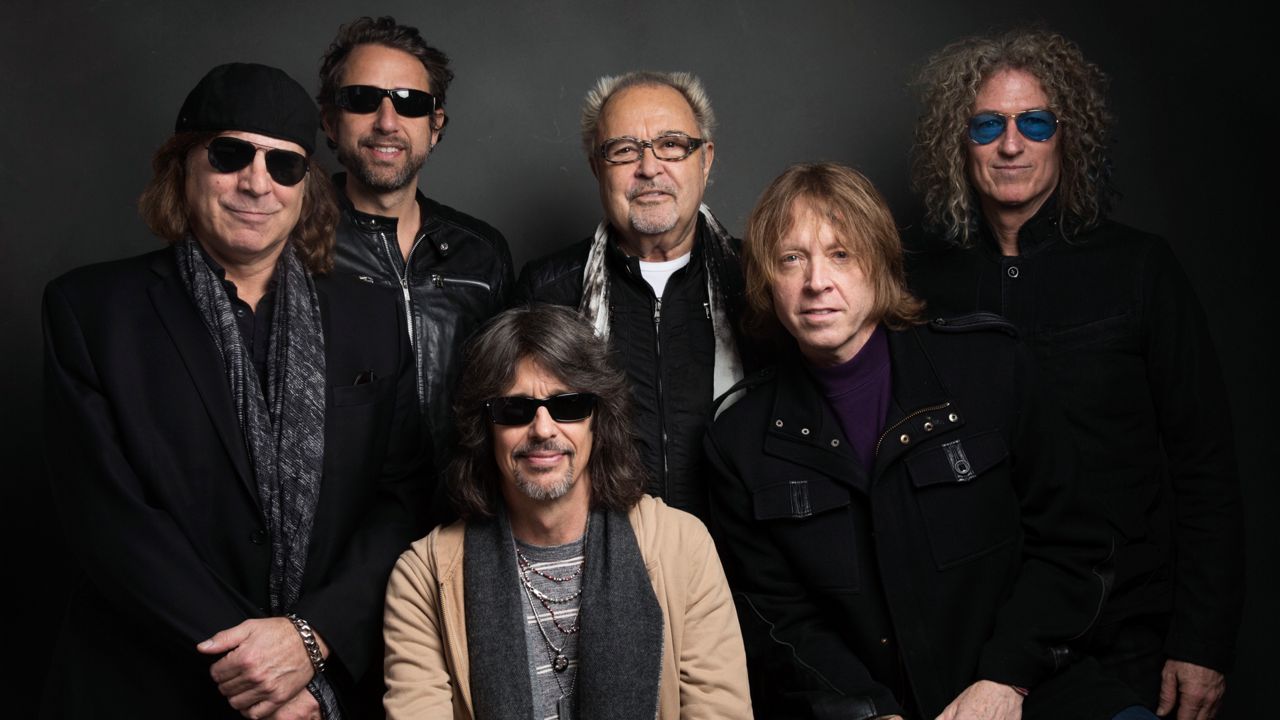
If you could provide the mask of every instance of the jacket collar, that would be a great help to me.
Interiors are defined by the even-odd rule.
[[[1032,217],[1019,229],[1018,242],[1019,255],[1025,257],[1033,256],[1056,243],[1064,239],[1064,232],[1061,226],[1061,217],[1056,190]],[[1000,257],[999,245],[985,217],[979,217],[979,227],[980,245],[989,255]]]
[[[399,227],[397,218],[362,212],[355,208],[345,191],[348,174],[344,172],[334,174],[332,179],[341,210],[355,228],[366,234],[378,232],[394,235]],[[421,223],[416,241],[426,238],[432,239],[430,244],[441,257],[446,257],[456,251],[455,245],[466,240],[466,233],[455,233],[448,242],[435,240],[438,236],[438,231],[443,225],[439,210],[441,205],[426,197],[419,187],[416,191],[415,198],[421,209]]]
[[[846,441],[842,429],[816,383],[810,376],[797,349],[793,347],[780,364],[775,396],[765,433],[764,453],[782,457],[865,491],[871,487],[865,471]],[[935,370],[933,362],[920,337],[927,329],[913,328],[907,331],[887,331],[890,352],[892,402],[876,454],[872,478],[880,477],[886,467],[919,442],[945,434],[963,425],[963,415]]]

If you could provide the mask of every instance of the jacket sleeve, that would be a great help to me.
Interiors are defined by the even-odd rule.
[[[388,720],[451,717],[454,687],[445,656],[446,639],[437,577],[416,549],[425,544],[428,557],[434,536],[404,554],[396,564],[387,585],[383,631],[386,650],[384,665],[385,688],[384,705]]]
[[[114,610],[132,617],[174,643],[175,649],[196,655],[195,645],[219,631],[262,613],[253,604],[220,578],[193,547],[176,518],[166,508],[156,503],[132,465],[125,449],[115,409],[107,396],[75,306],[56,282],[47,287],[43,302],[45,423],[50,478],[69,542],[91,583]]]
[[[1173,617],[1164,650],[1169,657],[1226,672],[1232,668],[1235,641],[1241,619],[1244,585],[1243,514],[1227,393],[1204,313],[1189,282],[1167,245],[1157,241],[1147,256],[1143,274],[1144,351],[1149,385],[1175,496],[1175,580]]]
[[[1067,644],[1087,634],[1099,616],[1109,588],[1114,541],[1099,509],[1078,491],[1075,454],[1061,411],[1039,380],[1034,360],[1020,342],[1015,348],[1014,373],[1017,413],[1012,434],[1012,478],[1018,499],[1023,536],[1022,563],[1011,593],[997,613],[994,631],[981,650],[977,678],[1033,689],[1074,660]]]
[[[746,663],[741,635],[727,580],[709,534],[701,523],[690,517],[679,546],[682,562],[688,570],[685,614],[681,625],[683,633],[679,654],[680,704],[682,720],[751,717],[751,709]]]
[[[395,389],[394,416],[385,431],[388,435],[385,455],[372,461],[381,461],[372,503],[357,523],[343,552],[326,572],[327,581],[318,587],[304,591],[295,611],[314,625],[352,680],[358,680],[368,671],[374,669],[381,655],[380,632],[386,579],[396,558],[414,539],[422,536],[433,487],[430,444],[421,440],[413,360],[404,327],[404,316],[396,303],[399,321],[396,325],[400,362]]]
[[[862,720],[902,712],[890,690],[875,681],[859,658],[826,623],[821,609],[794,575],[787,558],[771,542],[767,530],[754,523],[751,497],[735,467],[735,460],[720,450],[717,435],[723,425],[713,425],[706,438],[706,451],[716,474],[710,483],[712,529],[732,589],[752,677],[756,713],[769,717]]]

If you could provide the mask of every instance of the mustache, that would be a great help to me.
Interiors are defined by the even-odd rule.
[[[388,136],[381,136],[375,134],[363,136],[359,142],[360,146],[365,147],[372,147],[379,146],[392,147],[402,150],[406,150],[410,147],[408,142],[400,138]]]
[[[543,453],[547,452],[560,453],[572,457],[574,454],[573,450],[569,447],[552,440],[545,440],[525,443],[516,448],[512,455],[518,458],[526,456],[534,453]]]
[[[650,181],[629,190],[626,196],[628,200],[632,200],[642,194],[656,191],[675,196],[677,192],[675,188],[664,184]]]

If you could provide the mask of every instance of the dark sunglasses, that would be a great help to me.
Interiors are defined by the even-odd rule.
[[[542,399],[516,396],[496,398],[487,402],[486,406],[493,422],[500,425],[525,425],[533,421],[539,407],[546,407],[552,419],[558,422],[578,422],[591,416],[598,397],[591,393],[567,393]]]
[[[381,104],[383,97],[389,97],[396,112],[403,117],[423,117],[433,112],[436,107],[435,97],[429,93],[420,90],[404,88],[386,89],[365,85],[352,85],[340,88],[336,93],[335,104],[340,108],[356,114],[367,114],[375,112]]]
[[[1046,142],[1056,133],[1059,121],[1052,111],[1045,109],[1034,109],[1012,114],[989,112],[980,113],[970,118],[968,124],[968,137],[974,144],[983,145],[993,142],[1005,133],[1008,119],[1012,118],[1019,133],[1029,140],[1036,142]]]
[[[222,136],[211,140],[207,146],[209,164],[220,173],[233,173],[241,170],[253,162],[259,149],[264,151],[267,170],[274,182],[286,186],[293,186],[300,182],[307,174],[309,165],[308,159],[301,154],[292,151],[259,146],[236,137]]]

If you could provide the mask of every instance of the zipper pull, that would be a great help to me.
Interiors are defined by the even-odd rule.
[[[702,302],[706,318],[709,320],[711,319],[711,314],[709,306],[709,302]]]
[[[655,325],[660,322],[661,310],[662,302],[661,298],[658,298],[655,303],[653,317]]]
[[[437,273],[431,275],[431,280],[435,287],[440,288],[444,288],[444,279],[442,275]]]

